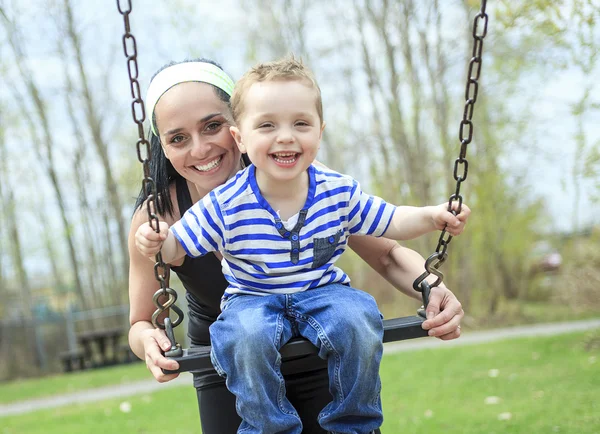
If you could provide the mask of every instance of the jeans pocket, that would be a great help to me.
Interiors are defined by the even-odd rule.
[[[219,376],[225,379],[227,377],[226,373],[219,362],[215,354],[213,349],[211,347],[210,358],[211,362],[216,371]]]
[[[221,306],[221,313],[226,311],[232,304],[233,300],[238,298],[241,294],[232,294],[234,295],[229,295],[225,298],[222,299]]]
[[[321,238],[315,238],[313,241],[313,259],[312,268],[316,268],[320,267],[328,262],[334,254],[343,231],[341,230],[327,237]]]

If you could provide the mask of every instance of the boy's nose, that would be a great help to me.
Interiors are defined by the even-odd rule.
[[[286,128],[283,128],[279,130],[279,132],[277,138],[278,143],[291,143],[294,141],[294,137],[290,129]]]

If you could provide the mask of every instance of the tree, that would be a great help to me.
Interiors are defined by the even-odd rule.
[[[81,280],[81,275],[71,228],[71,223],[67,213],[67,207],[54,162],[54,150],[56,146],[50,127],[46,105],[37,84],[34,80],[32,72],[28,67],[24,50],[20,42],[20,33],[16,23],[12,22],[6,14],[4,9],[0,8],[0,13],[2,17],[10,45],[15,57],[15,63],[32,104],[35,112],[35,118],[25,106],[21,96],[10,80],[6,80],[20,107],[23,118],[26,122],[37,154],[45,170],[55,194],[66,241],[68,248],[68,253],[76,290],[82,307],[88,307]]]
[[[8,171],[4,135],[4,129],[0,127],[0,203],[2,207],[4,220],[8,229],[7,240],[10,247],[11,264],[15,272],[19,288],[19,299],[20,305],[18,309],[21,313],[21,317],[25,328],[26,339],[30,347],[30,353],[33,357],[38,368],[45,369],[46,365],[45,354],[41,345],[41,338],[38,330],[35,326],[35,318],[33,312],[33,298],[29,276],[24,263],[24,253],[17,221],[16,204]],[[7,296],[6,300],[11,302],[11,298]],[[12,300],[13,308],[16,300]],[[24,358],[30,358],[27,353]]]
[[[104,173],[105,187],[111,211],[111,219],[116,226],[118,234],[117,243],[121,260],[121,272],[123,277],[128,276],[128,254],[126,245],[126,230],[122,215],[122,206],[117,184],[114,177],[108,152],[108,143],[104,140],[102,132],[102,120],[98,113],[98,105],[89,85],[88,75],[85,68],[80,32],[76,29],[72,6],[70,0],[64,0],[64,8],[65,12],[68,38],[75,56],[82,99],[84,105],[86,121],[92,137],[92,142],[99,157]]]

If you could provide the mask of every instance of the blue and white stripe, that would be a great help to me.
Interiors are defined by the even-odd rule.
[[[278,221],[278,215],[261,195],[255,179],[255,167],[251,165],[191,207],[178,222],[172,226],[171,230],[189,255],[194,257],[218,250],[223,254],[223,272],[229,284],[226,294],[243,293],[255,294],[294,293],[331,283],[349,283],[349,277],[334,264],[347,247],[348,235],[367,235],[380,236],[384,234],[396,208],[379,198],[362,192],[357,181],[350,177],[323,168],[309,167],[309,193],[304,208],[308,210],[304,224],[299,233],[299,260],[295,264],[291,262],[291,241],[280,234],[275,226]],[[314,239],[331,237],[341,230],[341,235],[337,244],[331,247],[332,255],[327,263],[317,268],[313,268],[314,249]]]

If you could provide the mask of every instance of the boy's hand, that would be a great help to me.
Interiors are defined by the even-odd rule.
[[[135,235],[135,243],[137,248],[141,254],[152,259],[159,252],[162,247],[163,243],[167,239],[169,224],[161,221],[159,224],[160,233],[158,233],[151,227],[149,222],[146,222],[139,227]]]
[[[461,207],[461,213],[455,216],[450,212],[448,210],[448,203],[443,203],[443,204],[433,207],[432,216],[433,224],[437,230],[442,230],[444,229],[453,236],[457,236],[463,232],[466,222],[471,212],[468,206],[463,203]],[[458,208],[458,202],[452,202],[452,209],[456,211]]]

